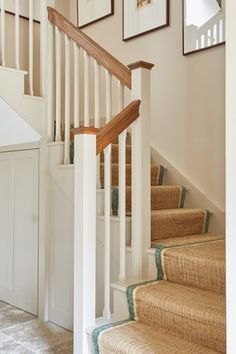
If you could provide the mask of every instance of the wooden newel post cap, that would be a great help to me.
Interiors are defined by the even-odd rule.
[[[154,67],[154,64],[152,63],[147,62],[143,61],[137,61],[139,62],[132,63],[128,65],[129,69],[132,70],[140,68],[144,68],[150,70]]]
[[[93,127],[81,127],[72,129],[71,128],[71,132],[75,135],[97,135],[99,133],[100,129]]]

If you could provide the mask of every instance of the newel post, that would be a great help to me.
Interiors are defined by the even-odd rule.
[[[89,339],[86,332],[88,328],[95,325],[95,312],[96,264],[96,135],[99,129],[91,128],[78,128],[74,129],[75,136],[74,142],[75,146],[74,167],[75,168],[74,175],[74,352],[76,354],[90,354]]]
[[[142,61],[129,65],[129,67],[132,71],[132,99],[141,99],[140,112],[140,117],[132,124],[132,259],[133,275],[139,279],[143,279],[147,277],[148,273],[148,261],[146,251],[151,246],[151,213],[150,190],[150,104],[151,100],[150,77],[150,72],[154,65]]]

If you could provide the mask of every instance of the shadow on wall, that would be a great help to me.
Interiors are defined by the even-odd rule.
[[[40,135],[34,131],[32,127],[26,123],[22,117],[5,101],[0,97],[0,146],[4,146],[20,144],[40,141]]]

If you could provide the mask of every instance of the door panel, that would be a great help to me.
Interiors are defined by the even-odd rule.
[[[4,153],[0,154],[0,219],[1,223],[0,230],[0,255],[4,257],[0,262],[0,299],[10,303],[22,309],[37,315],[38,257],[38,153],[36,149],[27,151]],[[4,207],[8,204],[8,208]]]

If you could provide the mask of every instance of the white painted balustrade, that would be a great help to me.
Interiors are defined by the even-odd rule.
[[[56,79],[51,73],[48,77],[49,93],[48,97],[49,140],[54,141],[53,124],[54,120],[53,115],[56,111],[56,133],[55,140],[60,142],[63,135],[61,129],[64,133],[64,164],[70,164],[70,133],[71,127],[76,128],[74,146],[75,184],[75,216],[74,281],[74,353],[90,353],[87,333],[88,327],[94,326],[95,322],[96,254],[96,187],[101,188],[100,173],[100,157],[96,155],[96,134],[102,126],[102,118],[105,118],[105,124],[110,124],[115,106],[118,114],[125,108],[125,86],[131,89],[131,100],[141,100],[140,117],[131,125],[132,155],[132,263],[132,276],[137,279],[144,279],[147,274],[147,264],[146,249],[150,247],[151,242],[150,227],[150,77],[151,64],[140,62],[130,66],[130,71],[126,66],[122,69],[131,76],[130,83],[123,81],[119,74],[114,75],[113,69],[109,70],[106,66],[106,61],[101,64],[100,57],[96,55],[96,44],[91,52],[87,40],[78,29],[78,34],[71,34],[71,39],[64,32],[65,44],[65,62],[64,69],[60,59],[56,58]],[[112,164],[111,143],[104,148],[104,249],[103,258],[104,270],[103,274],[104,280],[103,318],[108,320],[112,317],[111,308],[110,286],[111,280],[111,254],[112,190]],[[126,247],[126,141],[127,132],[124,128],[118,139],[118,179],[119,207],[118,214],[120,231],[119,264],[119,275],[117,280],[123,281],[127,280]],[[55,46],[56,56],[60,56],[63,28],[49,25],[48,41],[49,45],[49,64],[51,68],[54,61],[51,46]],[[61,116],[61,107],[60,98],[64,98],[65,104],[64,122]],[[65,84],[64,97],[61,88],[62,77],[65,77]],[[112,86],[113,78],[118,82],[117,90]],[[70,53],[73,49],[73,66],[70,65]],[[82,41],[77,40],[82,35]],[[117,64],[114,58],[114,66]],[[72,106],[74,114],[72,118]]]
[[[48,0],[36,0],[39,2],[39,6],[38,6],[40,13],[35,14],[35,0],[14,0],[10,2],[7,0],[0,0],[0,4],[1,8],[0,13],[0,66],[12,67],[11,66],[14,59],[14,68],[28,71],[28,94],[34,95],[35,91],[35,86],[34,77],[39,76],[40,78],[38,95],[45,97],[46,93],[46,84],[47,72],[46,68],[47,46],[47,8]],[[9,37],[8,26],[10,16],[14,16],[14,39]],[[40,65],[36,67],[34,65],[34,51],[36,47],[40,47]],[[8,58],[6,54],[6,43],[13,46],[13,50],[10,52],[14,53],[14,58]],[[35,45],[35,41],[38,40],[34,30],[36,26],[40,26],[40,43]],[[28,40],[28,44],[25,48],[26,41],[20,42],[23,34]],[[25,60],[25,56],[28,56],[28,66],[22,65]],[[25,21],[28,21],[28,27],[25,26]],[[28,51],[28,55],[26,51],[26,47]]]

